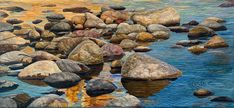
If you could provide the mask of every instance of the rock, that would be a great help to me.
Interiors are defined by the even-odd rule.
[[[6,22],[12,24],[19,24],[23,22],[22,20],[14,19],[7,19]]]
[[[10,64],[25,63],[27,64],[32,62],[32,58],[30,56],[23,52],[19,51],[12,51],[10,52],[5,53],[1,55],[0,56],[0,64],[5,64],[9,65]]]
[[[128,39],[128,35],[124,34],[116,34],[112,36],[110,40],[111,43],[115,43],[119,44],[122,40],[127,39]]]
[[[122,61],[120,60],[115,60],[111,62],[111,68],[121,68],[122,66]]]
[[[152,34],[156,40],[161,40],[159,39],[165,40],[170,38],[170,33],[163,31],[157,31],[153,33]]]
[[[109,43],[107,44],[106,44],[103,46],[102,47],[104,59],[107,61],[109,61],[120,58],[124,55],[124,51],[123,50],[119,45],[116,45]]]
[[[19,46],[18,45],[8,44],[0,44],[0,54],[2,54],[7,52],[19,50]]]
[[[206,48],[217,48],[228,47],[229,46],[225,41],[224,39],[219,36],[215,35],[217,36],[213,36],[205,45]]]
[[[45,78],[43,81],[49,85],[49,86],[57,88],[69,88],[76,85],[80,82],[81,78],[77,75],[75,73],[67,72],[63,72],[59,73],[55,73]]]
[[[132,50],[136,51],[134,52],[147,52],[153,50],[151,48],[143,46],[138,46]]]
[[[105,94],[111,93],[117,89],[117,87],[111,82],[107,80],[99,79],[92,79],[89,81],[88,82],[86,86],[86,92],[89,96],[93,97]]]
[[[84,14],[79,14],[77,15],[72,17],[71,19],[72,23],[78,25],[79,24],[83,25],[85,23],[86,19],[86,18]]]
[[[195,27],[190,30],[189,31],[188,35],[189,39],[193,39],[206,38],[214,35],[215,34],[213,30],[207,27],[203,26],[197,26]]]
[[[104,28],[102,27],[106,25],[101,19],[94,15],[90,13],[85,13],[86,19],[86,21],[84,25],[85,28]]]
[[[27,54],[29,54],[29,55],[34,53],[35,51],[35,49],[29,46],[28,46],[24,47],[24,48],[19,51],[21,51]]]
[[[0,11],[0,18],[5,18],[9,16],[6,12]]]
[[[200,97],[205,97],[213,95],[213,94],[215,94],[210,91],[206,89],[199,89],[195,91],[194,94],[195,96]]]
[[[17,108],[17,104],[16,103],[13,99],[9,98],[6,98],[0,97],[0,107],[3,108]]]
[[[31,64],[23,69],[19,74],[18,77],[21,79],[25,79],[34,80],[43,79],[48,76],[54,73],[58,73],[62,71],[58,68],[58,67],[55,62],[47,60],[42,60],[44,61],[39,61],[32,64]]]
[[[124,49],[130,50],[131,49],[135,49],[133,48],[137,47],[138,44],[136,42],[129,39],[125,39],[121,41],[120,46]]]
[[[0,8],[0,10],[4,10],[14,12],[18,12],[27,11],[21,7],[15,6],[9,6],[11,7],[6,7]]]
[[[52,14],[46,17],[49,22],[58,22],[66,18],[64,16],[63,14]]]
[[[227,22],[223,19],[218,17],[209,17],[205,19],[205,21],[209,20],[210,21],[214,21],[220,23]]]
[[[44,51],[37,51],[35,52],[30,55],[33,59],[35,61],[47,60],[54,61],[60,60],[60,58],[54,55]]]
[[[170,47],[176,49],[184,48],[184,46],[180,45],[174,45]]]
[[[9,71],[10,71],[10,68],[9,67],[4,65],[0,65],[0,75],[5,74]]]
[[[114,10],[123,10],[127,9],[123,6],[116,5],[112,5],[108,7]]]
[[[65,8],[64,7],[63,12],[67,12],[78,13],[82,13],[91,12],[90,9],[89,9],[85,7],[73,7],[71,8]]]
[[[206,20],[201,23],[200,24],[200,25],[208,27],[214,30],[215,31],[223,31],[228,29],[223,25],[215,21],[211,20]]]
[[[177,25],[180,24],[180,16],[177,11],[173,8],[171,7],[167,7],[169,8],[164,8],[159,10],[151,11],[143,13],[133,15],[132,20],[137,23],[142,25],[147,26],[151,24],[161,24],[167,26]]]
[[[126,23],[122,23],[118,25],[116,33],[119,34],[127,34],[135,32],[139,33],[140,32],[145,32],[146,30],[147,29],[143,26],[139,24],[131,25],[130,25]]]
[[[193,20],[187,23],[181,25],[183,26],[195,26],[199,24],[200,23],[195,20]]]
[[[115,23],[119,24],[131,18],[130,17],[130,16],[128,12],[122,11],[109,10],[107,11],[106,11],[102,13],[100,18],[107,24],[110,24]]]
[[[170,33],[170,29],[162,25],[158,24],[149,24],[151,25],[147,26],[147,31],[149,31],[151,33],[159,31],[162,31]]]
[[[83,73],[88,71],[90,69],[85,65],[83,64],[72,60],[66,59],[60,59],[62,60],[57,60],[56,63],[60,69],[64,72],[69,72],[78,74]]]
[[[38,24],[42,22],[44,20],[38,19],[35,20],[31,22],[34,24]]]
[[[44,50],[50,43],[51,42],[43,41],[41,42],[37,42],[35,45],[35,49]]]
[[[28,35],[28,37],[32,40],[39,40],[40,38],[41,37],[39,32],[38,32],[34,29],[35,30],[31,30]]]
[[[42,107],[68,107],[68,102],[64,99],[58,96],[59,95],[50,94],[48,95],[46,95],[39,98],[35,100],[28,106],[29,108]]]
[[[205,46],[198,45],[194,45],[196,46],[189,47],[188,50],[194,54],[199,54],[203,53],[207,51],[207,48],[203,47]]]
[[[0,92],[6,92],[7,91],[16,89],[19,85],[17,83],[9,81],[4,80],[0,80]]]
[[[78,61],[85,64],[86,65],[94,65],[103,63],[103,54],[102,50],[97,44],[90,40],[86,40],[82,42],[74,48],[72,52],[69,54],[68,58],[72,60]]]
[[[23,93],[19,94],[7,96],[8,97],[12,99],[16,102],[18,108],[26,108],[30,103],[33,99],[27,94],[26,93]]]
[[[219,7],[233,7],[234,5],[234,0],[227,0],[227,1],[219,5]]]
[[[123,78],[137,79],[144,80],[150,80],[167,79],[176,78],[182,75],[181,71],[174,67],[160,60],[149,56],[144,54],[136,53],[131,55],[130,55],[125,62],[122,67],[121,74]]]
[[[0,42],[1,45],[4,44],[21,45],[22,45],[30,43],[30,41],[28,40],[26,40],[22,38],[17,36],[10,32],[0,32],[0,36],[1,44]]]
[[[189,28],[182,26],[172,26],[174,27],[169,27],[169,29],[173,32],[179,33],[184,32],[189,32]]]
[[[140,107],[141,103],[139,99],[136,97],[132,95],[127,94],[127,95],[120,97],[115,98],[111,100],[109,100],[105,106],[108,107],[134,107],[132,108],[136,107]]]
[[[57,36],[54,34],[54,33],[47,30],[46,30],[42,32],[41,37],[42,39],[47,40],[51,40],[55,37]]]
[[[136,37],[137,42],[138,41],[145,42],[152,42],[156,40],[156,38],[151,34],[147,32],[143,32],[139,33]]]
[[[57,45],[59,51],[65,54],[69,54],[78,44],[82,42],[82,39],[80,38],[67,38],[60,40]]]
[[[200,44],[202,43],[202,41],[196,40],[183,40],[179,41],[175,44],[177,45],[181,45],[186,47]]]
[[[226,96],[218,96],[214,98],[209,101],[216,102],[234,102],[234,99],[231,98]]]
[[[12,25],[8,23],[0,22],[0,32],[9,31],[13,31],[14,29],[13,25]]]
[[[45,4],[47,5],[42,5],[42,7],[56,7],[56,4]]]
[[[17,35],[18,36],[28,36],[29,32],[33,29],[29,28],[22,28],[22,27],[18,30],[19,29],[15,30],[14,30],[13,34]]]
[[[89,30],[78,30],[73,33],[77,36],[75,37],[89,37],[98,38],[102,36],[100,35],[102,35],[100,31],[96,29],[93,29]]]
[[[108,42],[105,41],[105,40],[94,38],[88,38],[90,37],[86,38],[94,42],[100,47],[101,47],[108,43]],[[87,40],[85,38],[82,39]]]
[[[71,31],[71,27],[70,24],[69,24],[65,22],[61,22],[59,23],[58,23],[52,26],[50,29],[52,32],[67,32]]]

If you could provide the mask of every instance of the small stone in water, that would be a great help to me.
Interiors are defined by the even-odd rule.
[[[213,95],[214,94],[210,91],[206,89],[198,89],[200,90],[196,90],[194,93],[194,95],[200,98],[203,97],[205,97]]]
[[[215,98],[210,100],[210,101],[217,102],[234,102],[234,99],[231,98],[226,96],[217,96],[219,97],[215,97]]]

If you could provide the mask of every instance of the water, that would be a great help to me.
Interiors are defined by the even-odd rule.
[[[210,90],[214,92],[216,96],[228,96],[234,98],[234,27],[234,8],[222,8],[216,7],[220,4],[225,0],[160,0],[162,1],[154,0],[122,0],[122,2],[116,2],[109,0],[93,0],[94,3],[117,4],[123,5],[130,9],[156,9],[161,8],[167,6],[171,6],[177,9],[181,15],[182,23],[185,23],[192,20],[202,21],[205,18],[212,16],[220,17],[228,21],[224,24],[229,30],[216,33],[218,34],[226,40],[229,45],[229,48],[211,49],[206,53],[199,55],[195,55],[190,53],[186,48],[178,49],[171,49],[170,46],[174,45],[177,41],[187,39],[187,33],[172,33],[170,39],[163,41],[153,43],[150,48],[154,49],[147,53],[156,58],[158,58],[178,68],[183,72],[183,76],[174,81],[170,82],[161,81],[157,82],[123,82],[123,87],[120,82],[120,75],[111,75],[116,84],[119,85],[119,90],[122,92],[128,92],[137,96],[141,99],[143,106],[148,107],[173,107],[171,106],[183,107],[234,107],[234,103],[223,103],[211,102],[209,98],[198,98],[193,95],[193,91],[199,88],[205,88]],[[10,77],[1,77],[1,79],[5,79],[17,82],[20,86],[15,90],[9,91],[11,92],[0,93],[0,95],[8,95],[14,93],[24,92],[28,93],[32,96],[38,96],[43,95],[40,93],[47,92],[54,88],[48,87],[42,87],[29,84],[21,81],[16,78]],[[119,96],[118,92],[110,94],[114,96]],[[79,106],[81,105],[79,102],[75,105]]]

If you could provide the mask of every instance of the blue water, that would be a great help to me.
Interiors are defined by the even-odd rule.
[[[205,88],[210,90],[215,93],[215,96],[228,96],[234,98],[234,32],[234,8],[220,8],[217,6],[225,0],[162,0],[159,2],[152,0],[153,1],[135,0],[124,0],[124,2],[117,2],[121,5],[123,5],[130,9],[156,9],[161,8],[167,6],[171,6],[177,9],[181,15],[182,23],[185,23],[192,20],[196,20],[200,22],[207,17],[214,16],[222,18],[228,21],[224,24],[229,30],[216,33],[218,34],[226,40],[229,45],[229,48],[211,49],[206,52],[200,55],[195,55],[190,53],[187,48],[177,49],[171,49],[170,47],[180,40],[188,39],[186,33],[172,33],[170,39],[163,41],[153,43],[150,48],[154,49],[148,53],[149,55],[167,62],[172,65],[173,65],[179,69],[183,72],[183,76],[172,82],[166,87],[159,92],[147,97],[140,98],[144,107],[170,107],[174,106],[181,107],[194,107],[198,106],[203,107],[234,107],[234,103],[223,103],[211,102],[209,98],[198,98],[192,95],[195,89],[201,88]],[[20,85],[17,89],[9,92],[1,93],[0,92],[0,96],[15,93],[24,92],[28,93],[32,96],[40,96],[40,93],[46,92],[54,88],[49,87],[43,87],[32,85],[26,83],[11,77],[1,77],[1,79],[6,79],[12,81],[16,81]],[[106,0],[93,0],[94,3],[99,3],[112,4],[114,1]],[[116,74],[114,78],[117,84],[120,80],[120,76]],[[125,88],[121,87],[120,88],[125,92]]]

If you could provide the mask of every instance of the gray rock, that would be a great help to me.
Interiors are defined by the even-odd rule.
[[[13,31],[14,29],[13,25],[12,25],[8,23],[0,22],[0,32],[9,31]]]
[[[42,20],[41,19],[37,19],[31,22],[34,24],[38,24],[42,22]]]
[[[7,97],[7,98],[11,98],[12,99],[17,103],[17,107],[20,108],[25,108],[30,104],[33,99],[33,98],[29,96],[29,95],[25,93],[20,93],[22,94],[15,94],[8,96]]]
[[[227,1],[219,5],[219,7],[225,7],[223,8],[232,7],[234,6],[234,0],[227,0]]]
[[[58,23],[54,25],[50,28],[51,31],[56,32],[64,32],[71,31],[71,26],[67,23],[63,22],[59,22],[61,23]]]
[[[126,96],[118,97],[108,101],[106,105],[106,107],[140,107],[141,106],[140,101],[138,98],[132,95],[127,94]]]
[[[0,92],[6,92],[7,91],[16,89],[18,86],[18,84],[14,82],[4,80],[0,80]]]
[[[69,72],[78,74],[86,72],[90,69],[85,65],[79,62],[67,59],[60,59],[62,60],[57,60],[56,63],[60,69],[61,70],[64,72]]]
[[[17,104],[16,103],[13,99],[9,98],[0,98],[0,107],[3,108],[17,108]]]
[[[173,32],[179,33],[184,32],[188,32],[189,30],[189,28],[188,27],[180,26],[173,26],[168,28]]]

